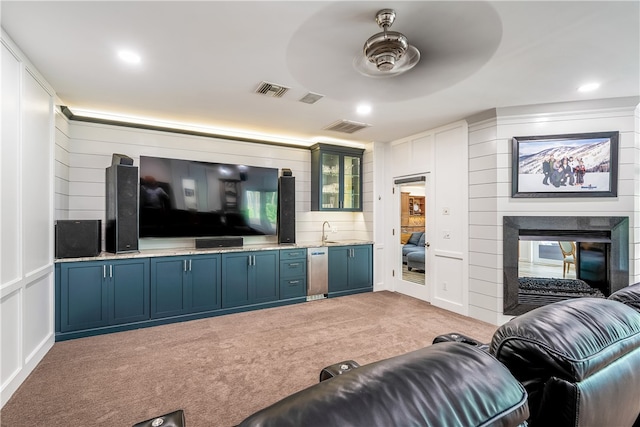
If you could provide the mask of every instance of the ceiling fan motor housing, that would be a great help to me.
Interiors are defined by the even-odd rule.
[[[390,31],[378,33],[368,39],[364,46],[364,52],[369,61],[375,64],[380,71],[387,71],[392,69],[397,61],[405,54],[409,46],[407,39],[404,35],[398,32]]]
[[[420,53],[417,48],[409,44],[407,38],[401,33],[394,31],[389,31],[389,27],[394,23],[396,16],[394,9],[382,9],[377,12],[375,21],[383,31],[372,36],[365,42],[361,55],[354,59],[354,66],[358,72],[368,77],[375,77],[394,76],[405,72],[414,67],[420,59]]]

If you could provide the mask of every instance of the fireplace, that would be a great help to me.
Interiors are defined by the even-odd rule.
[[[563,299],[586,296],[595,296],[606,297],[629,284],[629,217],[557,216],[505,216],[503,220],[503,293],[504,315],[518,315],[544,304]],[[575,254],[574,271],[575,277],[546,280],[542,278],[529,279],[519,272],[519,249],[521,241],[563,241],[574,242],[576,249]],[[530,291],[531,286],[545,289],[539,292]],[[554,292],[560,288],[564,291]]]

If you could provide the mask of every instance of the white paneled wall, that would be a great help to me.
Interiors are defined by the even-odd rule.
[[[336,213],[311,212],[310,151],[305,148],[296,148],[150,130],[119,126],[98,124],[60,119],[57,124],[56,169],[56,214],[58,219],[102,219],[104,228],[105,212],[105,168],[110,166],[113,152],[131,156],[137,166],[141,155],[277,168],[290,168],[296,180],[296,242],[320,242],[322,221],[328,220],[339,231],[331,238],[371,240],[373,227],[372,204],[373,157],[371,148],[366,149],[363,162],[364,180],[364,191],[363,198],[365,211],[361,213]],[[194,239],[140,239],[140,249],[175,247],[193,247]],[[275,242],[276,237],[253,236],[245,238],[245,244]]]
[[[459,122],[438,129],[434,132],[435,144],[435,165],[432,177],[433,196],[431,214],[433,218],[432,225],[428,230],[434,267],[431,271],[432,304],[462,314],[467,315],[468,283],[467,279],[469,266],[468,253],[468,175],[468,130],[466,122]]]
[[[638,209],[640,194],[640,175],[639,171],[640,147],[640,136],[638,130],[638,98],[596,101],[585,103],[499,109],[493,115],[471,123],[469,127],[469,311],[470,316],[493,323],[500,324],[507,319],[502,315],[503,291],[502,258],[502,217],[520,215],[545,216],[583,215],[590,216],[628,216],[630,220],[630,283],[640,282],[640,254]],[[614,198],[571,198],[515,199],[511,197],[511,138],[515,136],[547,135],[605,131],[620,131],[620,142],[618,196]]]
[[[53,345],[54,339],[53,207],[53,91],[3,31],[1,56],[2,70],[1,80],[2,92],[2,149],[0,159],[0,184],[2,191],[0,207],[0,401],[3,406]]]
[[[467,219],[468,213],[467,156],[468,146],[467,139],[468,131],[466,122],[461,121],[391,143],[386,158],[391,160],[385,164],[388,170],[385,174],[386,193],[390,194],[395,179],[410,176],[428,174],[426,230],[430,246],[427,252],[427,294],[432,304],[463,314],[467,311],[468,284],[466,279],[468,267],[468,234]],[[377,209],[387,226],[387,231],[384,236],[387,270],[385,279],[394,284],[393,289],[399,288],[396,283],[400,275],[393,276],[391,272],[397,265],[401,248],[398,237],[391,235],[391,230],[399,225],[399,206],[393,203],[387,203]]]

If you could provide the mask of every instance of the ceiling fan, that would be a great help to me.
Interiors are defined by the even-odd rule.
[[[410,70],[420,61],[420,53],[417,48],[409,44],[407,38],[401,33],[388,30],[394,22],[396,17],[395,11],[391,9],[382,9],[376,13],[376,22],[383,31],[372,36],[365,42],[362,54],[357,56],[353,62],[354,68],[362,74],[368,77],[387,77],[396,76]]]

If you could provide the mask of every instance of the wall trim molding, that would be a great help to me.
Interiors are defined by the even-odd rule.
[[[61,112],[68,120],[73,121],[116,126],[163,132],[174,133],[185,135],[204,137],[237,141],[255,143],[267,145],[284,147],[305,150],[309,150],[309,147],[295,144],[282,142],[265,140],[256,138],[239,137],[216,133],[175,128],[167,126],[161,126],[117,120],[103,119],[78,115],[74,114],[67,106],[61,105],[59,107]]]

